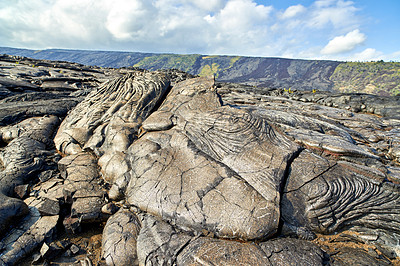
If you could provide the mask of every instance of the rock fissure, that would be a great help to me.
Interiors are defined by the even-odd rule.
[[[303,187],[312,182],[316,179],[320,177],[324,174],[331,170],[332,168],[336,166],[336,162],[334,165],[330,166],[325,170],[314,177],[306,182],[304,182],[301,186],[296,188],[292,190],[287,190],[282,193],[289,193],[293,192],[297,190],[299,190]],[[286,182],[285,185],[284,184],[283,189],[286,185]],[[287,182],[288,175],[287,178],[285,179]]]

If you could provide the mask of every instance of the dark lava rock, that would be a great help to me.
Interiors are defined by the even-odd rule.
[[[19,185],[14,188],[14,192],[17,197],[21,199],[23,199],[29,195],[29,185],[27,184],[23,184],[25,185]]]
[[[348,265],[374,265],[378,266],[391,265],[390,261],[384,260],[379,260],[370,255],[365,251],[352,248],[344,248],[336,255],[332,256],[332,265],[336,266],[337,265],[343,266]]]
[[[65,229],[67,233],[73,234],[77,232],[80,228],[80,223],[79,218],[67,217],[63,220],[63,224]]]
[[[60,208],[59,203],[60,202],[49,199],[44,199],[42,203],[37,207],[38,209],[38,210],[42,216],[51,215],[58,215],[60,211]]]

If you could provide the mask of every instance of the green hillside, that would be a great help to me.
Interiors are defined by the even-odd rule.
[[[191,54],[184,55],[174,54],[163,54],[132,52],[69,50],[62,49],[34,50],[0,47],[0,53],[30,57],[36,59],[59,60],[73,62],[82,64],[116,68],[133,66],[149,70],[166,69],[178,69],[194,75],[206,76],[213,75],[218,81],[240,83],[255,86],[271,88],[291,88],[297,90],[314,90],[367,93],[381,95],[400,95],[400,62],[344,62],[328,60],[311,60],[259,57],[209,55]]]
[[[178,69],[187,72],[191,72],[191,70],[196,61],[200,56],[196,54],[188,55],[166,54],[158,54],[156,55],[152,55],[144,58],[133,66],[135,67],[144,68],[149,70],[166,69]]]
[[[387,62],[379,61],[377,62],[348,62],[339,64],[330,78],[334,85],[332,89],[344,92],[357,92],[381,95],[400,95],[400,62]]]
[[[235,63],[240,59],[240,56],[228,56],[206,55],[193,54],[189,55],[165,54],[156,54],[154,55],[148,56],[140,60],[140,61],[133,65],[135,67],[144,68],[149,70],[166,69],[177,69],[188,72],[195,75],[204,76],[215,75],[216,79],[225,71],[233,67]]]

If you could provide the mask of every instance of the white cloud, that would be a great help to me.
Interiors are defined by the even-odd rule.
[[[296,5],[288,7],[282,15],[281,18],[283,19],[287,19],[295,17],[297,15],[306,11],[306,8],[300,4]]]
[[[233,54],[257,54],[265,44],[270,42],[266,35],[269,25],[269,17],[273,7],[256,4],[253,0],[212,0],[208,1],[182,0],[117,0],[112,2],[107,0],[34,0],[19,0],[5,4],[0,1],[0,43],[7,46],[45,48],[53,47],[68,48],[133,50],[153,52],[198,53],[213,53],[217,52]]]
[[[345,35],[338,36],[331,40],[321,51],[322,54],[337,54],[351,51],[361,44],[365,42],[366,38],[365,34],[362,33],[357,29],[350,32]]]
[[[105,26],[108,31],[117,39],[125,40],[141,38],[145,37],[148,24],[149,23],[148,18],[151,17],[153,12],[154,12],[153,7],[149,1],[145,0],[115,0],[110,7],[109,11],[107,15]]]
[[[362,51],[354,54],[347,58],[346,59],[346,60],[355,61],[376,61],[380,60],[389,61],[400,61],[400,51],[396,51],[392,53],[386,54],[373,48],[367,48]]]
[[[264,23],[272,9],[272,7],[262,6],[264,5],[259,5],[249,0],[232,0],[228,1],[224,8],[222,9],[215,15],[216,19],[213,23],[217,23],[217,27],[227,32],[234,32],[238,33],[239,31],[243,33],[247,30],[258,27],[260,25],[257,23]]]
[[[307,19],[307,26],[311,28],[315,28],[320,29],[331,26],[335,29],[348,29],[353,28],[359,24],[358,17],[354,14],[359,10],[354,6],[354,2],[350,1],[338,0],[323,0],[319,1],[316,1],[311,7],[309,15],[309,19]]]
[[[349,33],[355,29],[360,28],[361,20],[354,2],[344,0],[319,0],[307,6],[293,5],[282,10],[263,4],[258,0],[212,0],[208,1],[188,0],[67,0],[24,0],[0,1],[0,46],[22,47],[40,49],[53,47],[61,48],[124,50],[150,52],[194,53],[213,54],[233,54],[259,56],[284,56],[298,58],[318,58],[323,57],[334,58],[342,55],[336,53],[353,50],[365,40],[365,35],[359,32]],[[338,36],[325,45],[332,36]]]
[[[351,58],[352,61],[364,61],[379,60],[383,59],[384,54],[383,53],[372,48],[368,48],[359,53],[354,54]]]
[[[395,52],[394,52],[388,55],[389,56],[385,59],[387,60],[400,61],[400,50]]]
[[[213,11],[221,9],[224,6],[225,2],[224,0],[209,0],[205,1],[193,0],[187,0],[191,3],[197,7],[207,11]]]
[[[107,7],[103,5],[100,1],[88,1],[86,2],[77,0],[65,1],[37,1],[19,0],[14,4],[0,5],[0,42],[11,46],[46,47],[67,47],[72,46],[78,42],[81,46],[86,45],[90,45],[99,41],[103,41],[110,37],[107,31],[104,31],[105,18],[108,12]]]

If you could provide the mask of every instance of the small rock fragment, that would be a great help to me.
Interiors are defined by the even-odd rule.
[[[78,218],[69,216],[65,218],[63,222],[64,227],[67,233],[73,234],[79,231],[80,229],[80,222]]]
[[[80,249],[77,245],[73,244],[72,244],[70,248],[70,250],[72,253],[72,254],[76,255],[80,250]]]
[[[48,180],[52,177],[53,171],[51,170],[46,170],[48,171],[44,171],[39,174],[38,177],[40,181],[40,182],[44,182]]]
[[[104,205],[101,210],[103,213],[112,215],[113,214],[117,212],[119,208],[113,203],[109,203],[105,205]]]
[[[60,206],[58,201],[56,201],[49,199],[44,199],[40,205],[38,206],[37,207],[41,215],[46,216],[58,215],[60,211]]]
[[[22,199],[23,199],[29,195],[29,185],[27,184],[23,184],[25,185],[20,185],[15,187],[14,190],[15,195],[19,198]]]

